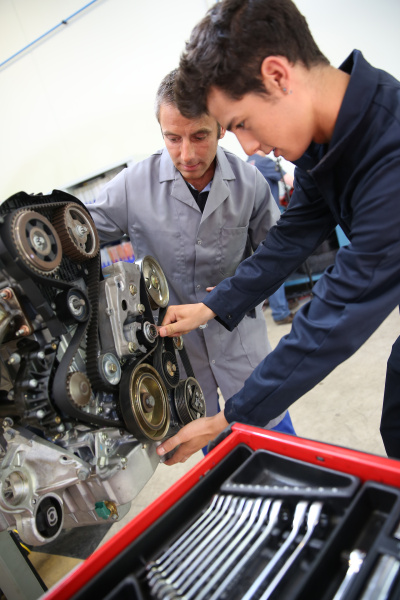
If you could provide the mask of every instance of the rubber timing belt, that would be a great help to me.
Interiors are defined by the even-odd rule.
[[[191,365],[190,360],[184,345],[183,340],[181,349],[177,348],[180,357],[184,367],[187,377],[195,378],[195,374]],[[159,324],[160,326],[166,314],[167,308],[159,308]]]
[[[109,419],[82,411],[71,402],[66,387],[66,382],[71,364],[80,346],[83,337],[87,329],[86,350],[86,360],[87,376],[92,384],[93,381],[95,389],[106,387],[99,372],[97,358],[99,350],[98,329],[98,310],[100,262],[101,258],[99,251],[96,256],[83,263],[88,270],[87,281],[89,308],[89,320],[78,324],[76,330],[57,368],[54,378],[52,393],[58,408],[68,415],[77,419],[100,425],[124,426],[123,421]],[[49,281],[55,287],[66,289],[75,287],[73,283],[69,283],[49,276],[43,276],[32,270],[32,279],[44,285],[49,285]],[[67,202],[57,202],[26,206],[22,210],[31,209],[36,211],[56,209],[66,205],[72,201]]]

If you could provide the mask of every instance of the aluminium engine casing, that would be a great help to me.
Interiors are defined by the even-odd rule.
[[[181,339],[159,338],[157,329],[168,304],[168,286],[161,267],[152,256],[133,263],[119,262],[101,271],[98,234],[90,214],[80,201],[66,193],[55,190],[47,196],[19,193],[0,204],[0,531],[16,527],[22,540],[34,546],[53,541],[62,530],[121,518],[128,512],[131,502],[153,474],[159,462],[155,446],[188,422],[206,415],[204,398]]]

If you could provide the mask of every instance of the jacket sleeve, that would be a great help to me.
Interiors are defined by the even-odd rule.
[[[314,186],[310,185],[307,179],[297,178],[295,191],[291,199],[290,207],[281,216],[277,224],[269,232],[254,254],[241,263],[233,276],[222,281],[207,297],[203,302],[217,314],[217,318],[229,331],[234,329],[247,312],[262,302],[281,286],[292,272],[324,241],[333,230],[336,224],[327,206]]]
[[[124,169],[119,174],[103,187],[94,203],[87,206],[95,223],[100,239],[102,243],[111,242],[119,240],[123,235],[128,233],[127,212],[126,208],[127,204],[126,181],[126,176],[128,169]]]
[[[366,181],[354,195],[352,206],[351,243],[338,251],[335,262],[313,288],[313,299],[298,312],[293,322],[290,334],[282,338],[276,349],[261,362],[249,378],[240,392],[227,401],[225,411],[226,420],[255,424],[266,422],[279,414],[315,385],[359,348],[398,304],[400,296],[400,211],[395,210],[400,191],[397,174],[400,168],[399,161],[397,165],[390,164],[380,170],[380,177]],[[272,251],[277,247],[279,240],[274,236]],[[239,273],[241,291],[244,277]],[[303,233],[307,238],[310,231],[308,227]],[[226,308],[222,313],[226,316]]]

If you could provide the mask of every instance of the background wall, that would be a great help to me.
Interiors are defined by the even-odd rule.
[[[98,0],[79,15],[18,57],[0,66],[0,201],[21,190],[31,193],[46,192],[87,178],[129,159],[141,160],[163,144],[153,110],[155,92],[163,76],[178,64],[180,54],[193,26],[198,22],[213,2],[208,0]],[[316,41],[335,67],[355,48],[360,48],[370,62],[400,78],[400,46],[398,27],[400,20],[400,1],[395,0],[297,0],[297,5],[306,17]],[[31,42],[87,4],[89,0],[0,0],[0,64]],[[226,134],[223,145],[245,158],[243,151],[232,134]]]

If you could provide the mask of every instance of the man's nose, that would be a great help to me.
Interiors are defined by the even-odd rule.
[[[195,155],[193,144],[188,140],[182,140],[181,149],[181,158],[183,162],[189,162]]]
[[[254,138],[247,135],[239,135],[241,134],[237,135],[238,140],[246,154],[250,156],[254,154],[259,150],[260,150],[260,143]]]

